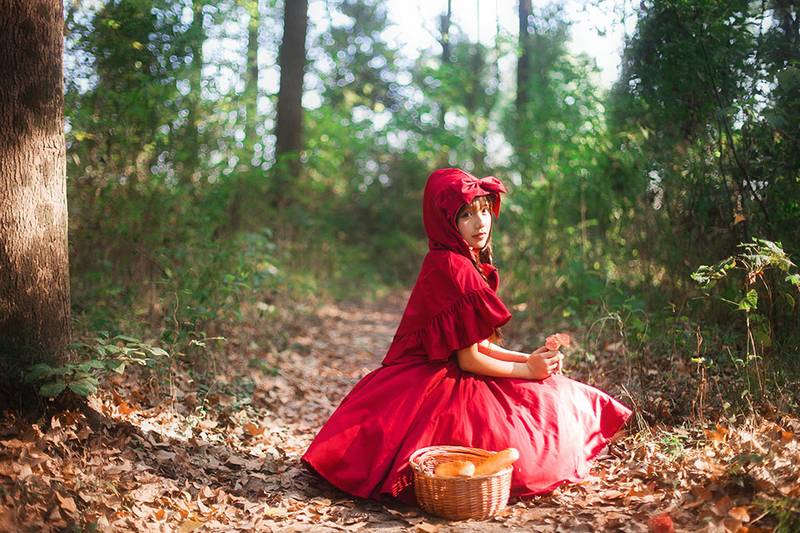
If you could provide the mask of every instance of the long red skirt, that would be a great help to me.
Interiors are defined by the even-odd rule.
[[[357,383],[320,431],[301,460],[335,486],[354,496],[377,499],[386,494],[413,504],[412,472],[407,460],[416,449],[433,445],[456,445],[496,450],[512,447],[519,449],[520,459],[514,465],[511,490],[512,496],[524,497],[548,492],[565,482],[579,481],[587,475],[591,462],[630,416],[629,409],[600,390],[560,375],[555,375],[541,381],[480,376],[461,370],[453,357],[445,363],[432,363],[421,359],[377,368]]]

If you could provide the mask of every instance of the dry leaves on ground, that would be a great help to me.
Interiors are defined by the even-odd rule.
[[[403,302],[395,298],[380,305],[329,305],[304,320],[285,350],[273,350],[255,318],[226,333],[231,340],[216,362],[220,366],[212,387],[198,387],[188,364],[175,371],[172,398],[158,399],[131,376],[119,377],[93,398],[90,405],[104,416],[100,424],[90,424],[83,413],[65,412],[40,424],[28,424],[6,412],[0,423],[0,531],[53,531],[71,527],[117,531],[357,531],[362,530],[439,532],[460,531],[674,531],[769,531],[775,526],[780,506],[798,511],[800,484],[798,476],[800,423],[797,419],[751,420],[712,426],[652,427],[616,441],[596,463],[591,476],[583,483],[564,486],[546,496],[515,502],[493,519],[479,523],[445,521],[400,504],[359,500],[341,493],[302,468],[298,459],[315,433],[350,388],[380,361],[393,335]]]

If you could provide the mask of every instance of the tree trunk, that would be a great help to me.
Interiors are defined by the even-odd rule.
[[[468,124],[467,138],[470,142],[470,151],[475,173],[482,174],[485,170],[485,159],[486,155],[484,133],[480,124],[488,122],[489,109],[484,117],[478,117],[479,102],[484,96],[484,63],[483,50],[480,40],[480,0],[476,0],[476,13],[477,33],[474,53],[471,58],[472,82],[469,94],[467,98]]]
[[[284,207],[291,201],[286,185],[300,176],[301,172],[300,152],[303,147],[303,111],[302,107],[303,85],[306,57],[305,43],[307,30],[308,0],[286,0],[284,10],[284,26],[282,43],[280,48],[279,59],[281,71],[277,110],[276,133],[276,171],[272,190],[273,202],[276,207]]]
[[[255,0],[248,8],[249,19],[248,28],[247,61],[245,80],[245,111],[246,115],[244,144],[246,161],[248,167],[255,154],[254,148],[257,141],[256,134],[259,68],[258,70],[258,55],[259,45],[258,41],[260,24],[259,7],[259,1]]]
[[[255,146],[258,141],[256,129],[257,123],[258,86],[259,74],[258,61],[260,18],[258,0],[250,0],[244,4],[249,17],[246,65],[244,80],[244,107],[245,113],[243,146],[239,156],[231,200],[229,206],[229,229],[234,232],[242,228],[243,210],[247,187],[252,181],[252,172],[259,170],[253,167],[252,162],[255,156]]]
[[[530,167],[528,152],[524,142],[524,137],[526,129],[530,96],[531,38],[529,28],[530,18],[532,11],[532,0],[519,0],[519,35],[518,39],[519,45],[519,55],[517,69],[516,118],[515,146],[522,172],[527,173]]]
[[[451,49],[449,32],[452,18],[452,5],[451,0],[448,0],[446,14],[440,15],[440,25],[442,54],[441,65],[449,65],[451,61]],[[442,129],[444,129],[445,123],[445,117],[447,110],[446,103],[443,99],[440,105],[440,124]]]
[[[519,0],[519,54],[517,69],[517,83],[516,106],[518,116],[523,113],[529,100],[530,60],[530,43],[529,20],[532,9],[532,0]]]
[[[205,39],[205,33],[203,25],[203,10],[206,0],[193,0],[192,5],[193,19],[188,31],[190,40],[189,46],[192,57],[189,73],[190,90],[187,98],[188,108],[187,124],[182,167],[180,175],[183,183],[191,188],[199,165],[200,137],[198,125],[200,113],[200,106],[202,87],[203,47]]]
[[[66,164],[63,118],[63,14],[61,0],[0,0],[0,228],[0,388],[0,403],[17,402],[24,391],[19,373],[34,362],[58,361],[65,357],[70,335],[70,308],[67,237]]]

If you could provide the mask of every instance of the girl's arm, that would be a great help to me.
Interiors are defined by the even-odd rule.
[[[526,362],[520,363],[509,361],[502,361],[481,353],[478,349],[477,343],[457,351],[458,365],[462,370],[483,376],[502,378],[546,379],[557,370],[562,356],[559,352],[555,352],[539,349],[532,353]]]
[[[483,354],[495,359],[502,361],[521,363],[526,363],[531,354],[530,354],[509,350],[495,344],[486,339],[478,343],[478,351]]]
[[[557,352],[536,350],[525,362],[502,361],[479,352],[477,343],[457,351],[458,364],[461,369],[476,374],[492,377],[508,377],[539,380],[547,378],[556,370],[560,357]]]
[[[457,356],[459,367],[463,370],[481,375],[493,377],[508,377],[530,379],[534,378],[527,364],[520,362],[505,361],[493,358],[480,352],[477,343],[457,351]]]

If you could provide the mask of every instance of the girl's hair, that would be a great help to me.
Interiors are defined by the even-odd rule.
[[[492,236],[495,224],[494,209],[495,195],[476,196],[469,205],[465,203],[458,211],[455,220],[457,221],[461,214],[472,205],[477,209],[490,208],[492,222],[490,228],[487,243],[479,252],[479,257],[477,262],[473,257],[471,253],[469,257],[475,268],[483,279],[488,281],[478,263],[482,263],[493,264],[492,243]],[[489,339],[492,343],[499,343],[503,337],[500,328],[495,328],[493,333]]]

